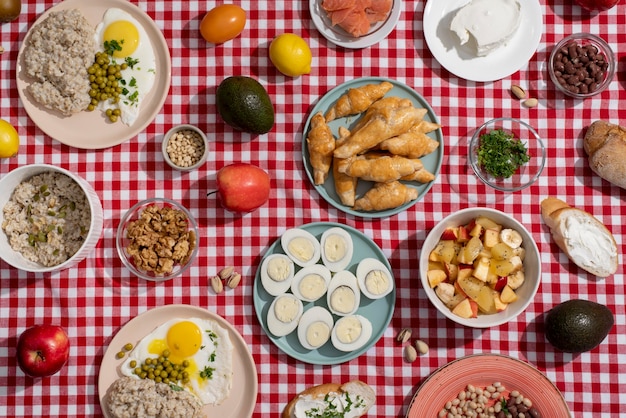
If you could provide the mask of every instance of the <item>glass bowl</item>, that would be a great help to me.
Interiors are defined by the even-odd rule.
[[[476,130],[470,141],[468,158],[473,171],[482,182],[498,191],[507,192],[516,192],[532,185],[540,176],[545,165],[546,157],[546,152],[544,144],[537,132],[527,123],[518,119],[510,118],[496,118],[486,122]],[[496,130],[502,130],[513,135],[514,139],[519,139],[525,146],[530,160],[515,171],[513,175],[507,178],[501,177],[495,177],[485,170],[483,166],[479,163],[478,152],[481,145],[481,136]]]
[[[530,304],[534,299],[539,287],[541,279],[541,259],[539,251],[533,236],[520,222],[510,215],[495,209],[483,207],[473,207],[460,210],[445,217],[429,232],[421,248],[419,259],[419,269],[422,286],[430,301],[442,315],[455,322],[465,326],[476,328],[483,328],[494,327],[515,320]],[[465,318],[457,315],[440,299],[428,278],[428,272],[431,267],[431,253],[443,237],[444,231],[461,226],[470,224],[479,217],[485,217],[505,228],[510,228],[518,231],[522,238],[522,245],[524,249],[523,266],[525,278],[523,284],[515,290],[518,299],[511,303],[503,310],[490,314],[479,313],[477,317]]]
[[[199,243],[198,226],[194,218],[188,210],[178,202],[165,198],[150,198],[137,203],[126,212],[120,221],[116,235],[116,246],[118,254],[124,265],[135,275],[146,280],[155,281],[166,281],[182,274],[192,265],[197,255]],[[167,222],[168,217],[164,216],[164,209],[172,209],[178,211],[177,232],[173,234],[166,234],[163,227],[160,233],[154,228],[146,226],[138,231],[149,231],[145,234],[133,230],[133,237],[139,236],[140,238],[129,238],[129,228],[139,228],[135,222],[139,220],[146,210],[151,211],[153,205],[161,214],[161,222]],[[157,261],[163,265],[171,264],[171,268],[160,269],[153,264],[145,263],[151,267],[144,268],[138,265],[133,254],[144,250],[149,251],[140,259]],[[157,240],[149,236],[167,237],[170,244],[163,248],[163,242],[156,244]],[[178,254],[179,248],[182,255]]]
[[[613,79],[616,68],[616,61],[614,53],[606,41],[595,35],[588,33],[577,33],[566,37],[556,44],[550,55],[548,63],[548,70],[551,78],[558,90],[569,96],[579,99],[584,99],[600,93],[606,89]]]

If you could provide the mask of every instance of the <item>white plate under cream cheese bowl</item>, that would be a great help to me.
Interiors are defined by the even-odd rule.
[[[451,73],[465,80],[480,82],[490,82],[505,78],[516,72],[526,65],[535,53],[540,42],[543,31],[543,18],[542,7],[539,0],[519,0],[521,7],[521,21],[518,30],[508,43],[486,56],[479,57],[466,45],[461,45],[457,36],[450,28],[451,22],[457,11],[469,2],[469,0],[428,0],[423,13],[423,32],[429,49],[439,64]]]
[[[93,250],[101,237],[103,228],[103,209],[99,197],[91,185],[81,177],[65,169],[53,165],[43,164],[32,164],[19,167],[4,175],[0,180],[0,226],[4,220],[3,208],[11,198],[14,189],[21,183],[36,175],[52,171],[66,175],[75,181],[86,195],[91,213],[91,217],[89,231],[83,244],[73,256],[59,265],[47,267],[27,259],[12,248],[4,231],[0,231],[0,257],[10,265],[21,270],[38,273],[54,272],[72,267],[86,258]]]

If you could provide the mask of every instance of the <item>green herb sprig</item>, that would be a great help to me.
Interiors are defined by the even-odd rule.
[[[503,130],[499,129],[486,134],[481,135],[477,154],[478,158],[478,165],[484,169],[487,173],[496,178],[510,178],[521,166],[530,161],[530,157],[525,144],[520,139],[516,139],[514,135]]]

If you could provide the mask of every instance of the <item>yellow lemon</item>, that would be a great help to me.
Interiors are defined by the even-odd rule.
[[[311,51],[306,41],[299,36],[291,33],[284,33],[273,39],[269,48],[269,57],[274,66],[282,73],[288,76],[295,77],[310,73],[311,69],[312,56]]]
[[[17,154],[19,147],[19,136],[15,128],[11,124],[4,120],[0,119],[0,158],[7,158],[12,157]]]

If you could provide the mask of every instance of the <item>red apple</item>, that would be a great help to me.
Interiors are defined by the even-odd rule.
[[[233,163],[220,169],[217,174],[217,192],[220,200],[223,207],[230,211],[237,213],[247,213],[255,210],[267,202],[270,192],[270,178],[268,173],[262,169],[254,165],[246,163]]]
[[[607,10],[613,7],[618,4],[621,0],[576,0],[576,2],[583,8],[589,11],[602,11]]]
[[[17,345],[17,357],[18,365],[25,374],[32,377],[39,377],[50,376],[58,372],[65,364],[69,358],[70,346],[70,342],[66,333],[62,327],[54,325],[44,324],[46,325],[36,325],[26,330],[20,335]]]

